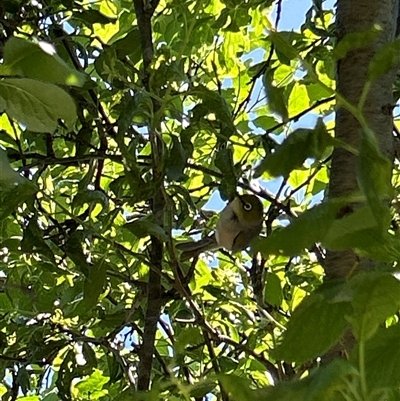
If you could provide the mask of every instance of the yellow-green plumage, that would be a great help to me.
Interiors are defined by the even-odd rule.
[[[197,242],[190,242],[177,245],[177,248],[182,251],[181,260],[187,260],[193,257],[197,257],[201,253],[206,251],[220,248],[224,248],[229,251],[236,252],[244,249],[250,244],[251,240],[259,234],[262,228],[263,214],[263,206],[260,200],[256,196],[247,194],[245,195],[237,196],[222,210],[216,227],[215,234],[204,238]]]

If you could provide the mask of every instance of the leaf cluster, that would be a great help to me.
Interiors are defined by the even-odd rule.
[[[353,249],[359,254],[394,266],[399,258],[398,234],[391,224],[398,212],[389,206],[391,165],[380,155],[373,134],[366,132],[359,153],[360,195],[316,205],[327,189],[331,149],[347,145],[332,139],[334,61],[348,50],[348,46],[333,52],[332,11],[323,9],[321,1],[314,1],[299,32],[277,31],[266,16],[274,1],[199,0],[142,2],[157,6],[151,20],[153,56],[149,66],[143,58],[144,41],[132,1],[100,1],[85,3],[68,0],[47,0],[42,3],[7,0],[0,5],[2,63],[0,67],[0,315],[0,397],[5,400],[190,400],[195,399],[348,400],[364,390],[364,399],[395,399],[398,394],[398,281],[390,270],[369,272],[330,286],[321,285],[324,273],[320,261],[324,249]],[[254,260],[246,252],[233,256],[220,252],[217,259],[182,263],[174,244],[211,233],[217,216],[207,210],[211,201],[228,200],[241,191],[252,191],[262,198],[266,212],[263,236],[253,247],[263,256]],[[162,312],[157,321],[149,392],[137,393],[137,378],[148,324],[149,271],[159,275]],[[319,359],[347,331],[354,333],[358,344],[348,361],[337,361],[320,368]],[[372,80],[395,62],[396,44],[379,57],[369,71]],[[356,213],[337,219],[339,210],[350,201],[365,203]],[[316,121],[307,128],[292,126],[305,115]],[[157,241],[163,246],[162,258],[155,265],[153,244]],[[154,205],[160,192],[164,203],[160,214]],[[392,60],[380,69],[380,60],[389,52]],[[398,178],[396,171],[392,179],[396,190]]]

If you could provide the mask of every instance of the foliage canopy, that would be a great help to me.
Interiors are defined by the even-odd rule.
[[[2,57],[0,72],[0,366],[0,394],[3,400],[221,400],[396,400],[400,396],[399,329],[400,283],[392,273],[399,257],[399,237],[391,222],[396,221],[396,207],[381,203],[382,198],[396,198],[399,172],[379,153],[376,137],[366,127],[359,150],[333,137],[335,98],[345,103],[335,92],[335,62],[347,53],[367,44],[379,34],[375,30],[344,40],[334,50],[334,10],[323,8],[323,1],[314,0],[297,33],[278,29],[284,3],[278,1],[276,17],[272,19],[273,0],[231,0],[99,1],[50,0],[40,1],[4,0],[0,6]],[[217,258],[181,263],[175,243],[212,232],[217,216],[204,210],[231,198],[237,191],[257,193],[265,205],[265,229],[250,251],[234,255],[219,251]],[[359,193],[345,199],[322,201],[329,181],[329,165],[333,147],[342,147],[359,156]],[[349,249],[382,264],[382,269],[359,274],[344,281],[323,283],[324,251]],[[390,70],[398,61],[398,41],[383,48],[369,68],[369,84]],[[350,329],[358,342],[350,356],[319,367],[320,358]],[[338,211],[350,201],[366,203],[354,213],[337,220]],[[347,105],[362,121],[359,110]],[[151,325],[158,327],[152,339]],[[161,257],[154,252],[162,247]]]

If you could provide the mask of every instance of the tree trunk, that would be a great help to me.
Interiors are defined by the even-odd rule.
[[[382,31],[373,42],[361,48],[356,48],[350,51],[338,62],[337,71],[337,92],[355,107],[359,103],[361,94],[366,83],[368,69],[372,59],[380,48],[393,40],[396,32],[397,8],[397,0],[337,0],[337,36],[339,41],[350,33],[367,31],[374,27],[380,27]],[[366,99],[363,109],[363,114],[366,118],[368,125],[376,135],[382,153],[392,161],[394,156],[392,110],[394,103],[392,91],[396,70],[394,69],[373,83]],[[330,198],[348,195],[358,191],[358,186],[356,174],[357,166],[357,157],[344,149],[336,148],[333,153],[330,177],[329,194]],[[325,263],[325,271],[327,279],[346,277],[355,267],[363,268],[373,262],[359,257],[351,250],[336,252],[328,252]],[[335,137],[358,149],[361,133],[361,127],[357,119],[347,110],[343,107],[339,107],[336,114]],[[354,206],[350,205],[342,210],[339,217],[352,212]]]

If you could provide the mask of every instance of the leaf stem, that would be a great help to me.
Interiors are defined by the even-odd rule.
[[[368,395],[366,379],[365,372],[365,344],[363,339],[360,339],[359,344],[359,363],[360,381],[362,397],[364,401],[368,401]]]

